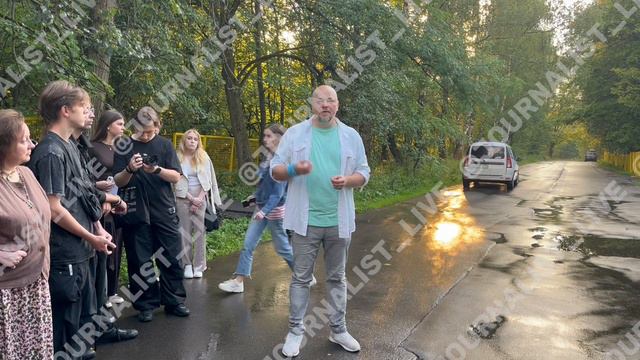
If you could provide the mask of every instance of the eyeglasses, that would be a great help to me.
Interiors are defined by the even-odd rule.
[[[316,104],[321,105],[325,103],[328,104],[333,104],[337,103],[337,99],[330,98],[326,99],[320,98],[314,98],[313,101]]]

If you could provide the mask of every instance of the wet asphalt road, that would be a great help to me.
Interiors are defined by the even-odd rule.
[[[639,292],[634,281],[640,280],[640,263],[634,257],[640,253],[636,240],[640,233],[640,188],[628,178],[604,171],[592,163],[570,162],[544,162],[522,167],[521,184],[511,193],[499,185],[482,185],[464,193],[460,187],[445,189],[439,197],[424,197],[360,216],[350,249],[347,275],[353,297],[348,303],[347,322],[349,330],[361,343],[363,350],[357,354],[347,353],[328,341],[328,327],[323,321],[323,262],[319,260],[315,272],[320,284],[311,290],[310,313],[317,312],[313,319],[323,328],[314,330],[298,359],[394,359],[439,358],[509,359],[528,358],[598,358],[640,319],[640,305],[635,304]],[[99,346],[98,359],[277,359],[277,350],[287,332],[289,270],[268,243],[259,247],[254,257],[254,279],[245,283],[245,294],[227,295],[218,290],[216,286],[233,272],[238,255],[212,261],[203,279],[186,280],[191,317],[185,319],[167,316],[159,310],[151,323],[139,324],[132,309],[126,310],[118,322],[121,327],[134,327],[140,330],[139,338],[130,342]],[[511,304],[488,313],[507,318],[489,339],[477,339],[465,333],[467,329],[496,300]],[[458,342],[464,353],[452,351],[452,342]],[[523,296],[514,298],[514,292]]]

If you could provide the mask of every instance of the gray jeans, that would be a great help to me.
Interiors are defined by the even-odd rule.
[[[326,309],[329,313],[329,324],[333,333],[342,333],[347,330],[345,318],[347,301],[347,291],[345,271],[350,238],[339,238],[337,226],[329,228],[309,226],[307,230],[307,237],[294,233],[292,240],[294,263],[292,279],[290,286],[290,313],[289,324],[290,332],[299,335],[304,334],[304,325],[303,320],[309,303],[310,285],[317,256],[321,245],[323,246],[326,272],[326,299],[330,307]]]

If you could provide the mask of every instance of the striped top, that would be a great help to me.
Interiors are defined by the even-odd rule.
[[[279,220],[284,218],[285,209],[285,205],[276,207],[267,214],[265,214],[265,218],[269,220]]]

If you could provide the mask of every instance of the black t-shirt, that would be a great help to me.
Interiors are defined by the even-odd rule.
[[[135,212],[148,212],[150,218],[142,220],[145,222],[164,222],[173,221],[177,218],[175,197],[171,183],[163,180],[159,175],[146,173],[141,167],[131,178],[128,185],[118,190],[125,193],[134,187],[140,187],[136,191],[141,194],[142,199],[136,199],[135,204]],[[116,174],[124,170],[128,164],[132,156],[137,153],[152,156],[157,156],[158,160],[158,165],[163,168],[177,171],[182,174],[181,166],[172,143],[168,140],[156,134],[153,139],[146,143],[135,140],[131,138],[122,141],[131,141],[128,152],[124,153],[116,151],[114,157],[113,173]]]
[[[81,173],[86,170],[81,168],[78,150],[74,143],[65,141],[53,132],[48,132],[43,139],[32,151],[31,159],[27,165],[32,171],[47,195],[57,195],[61,200],[62,206],[86,229],[92,233],[93,227],[92,222],[77,197],[80,193],[78,182],[71,167],[76,166],[75,173]],[[81,238],[67,231],[52,221],[51,228],[50,244],[51,264],[70,264],[83,262],[94,256],[95,252],[89,243]]]

